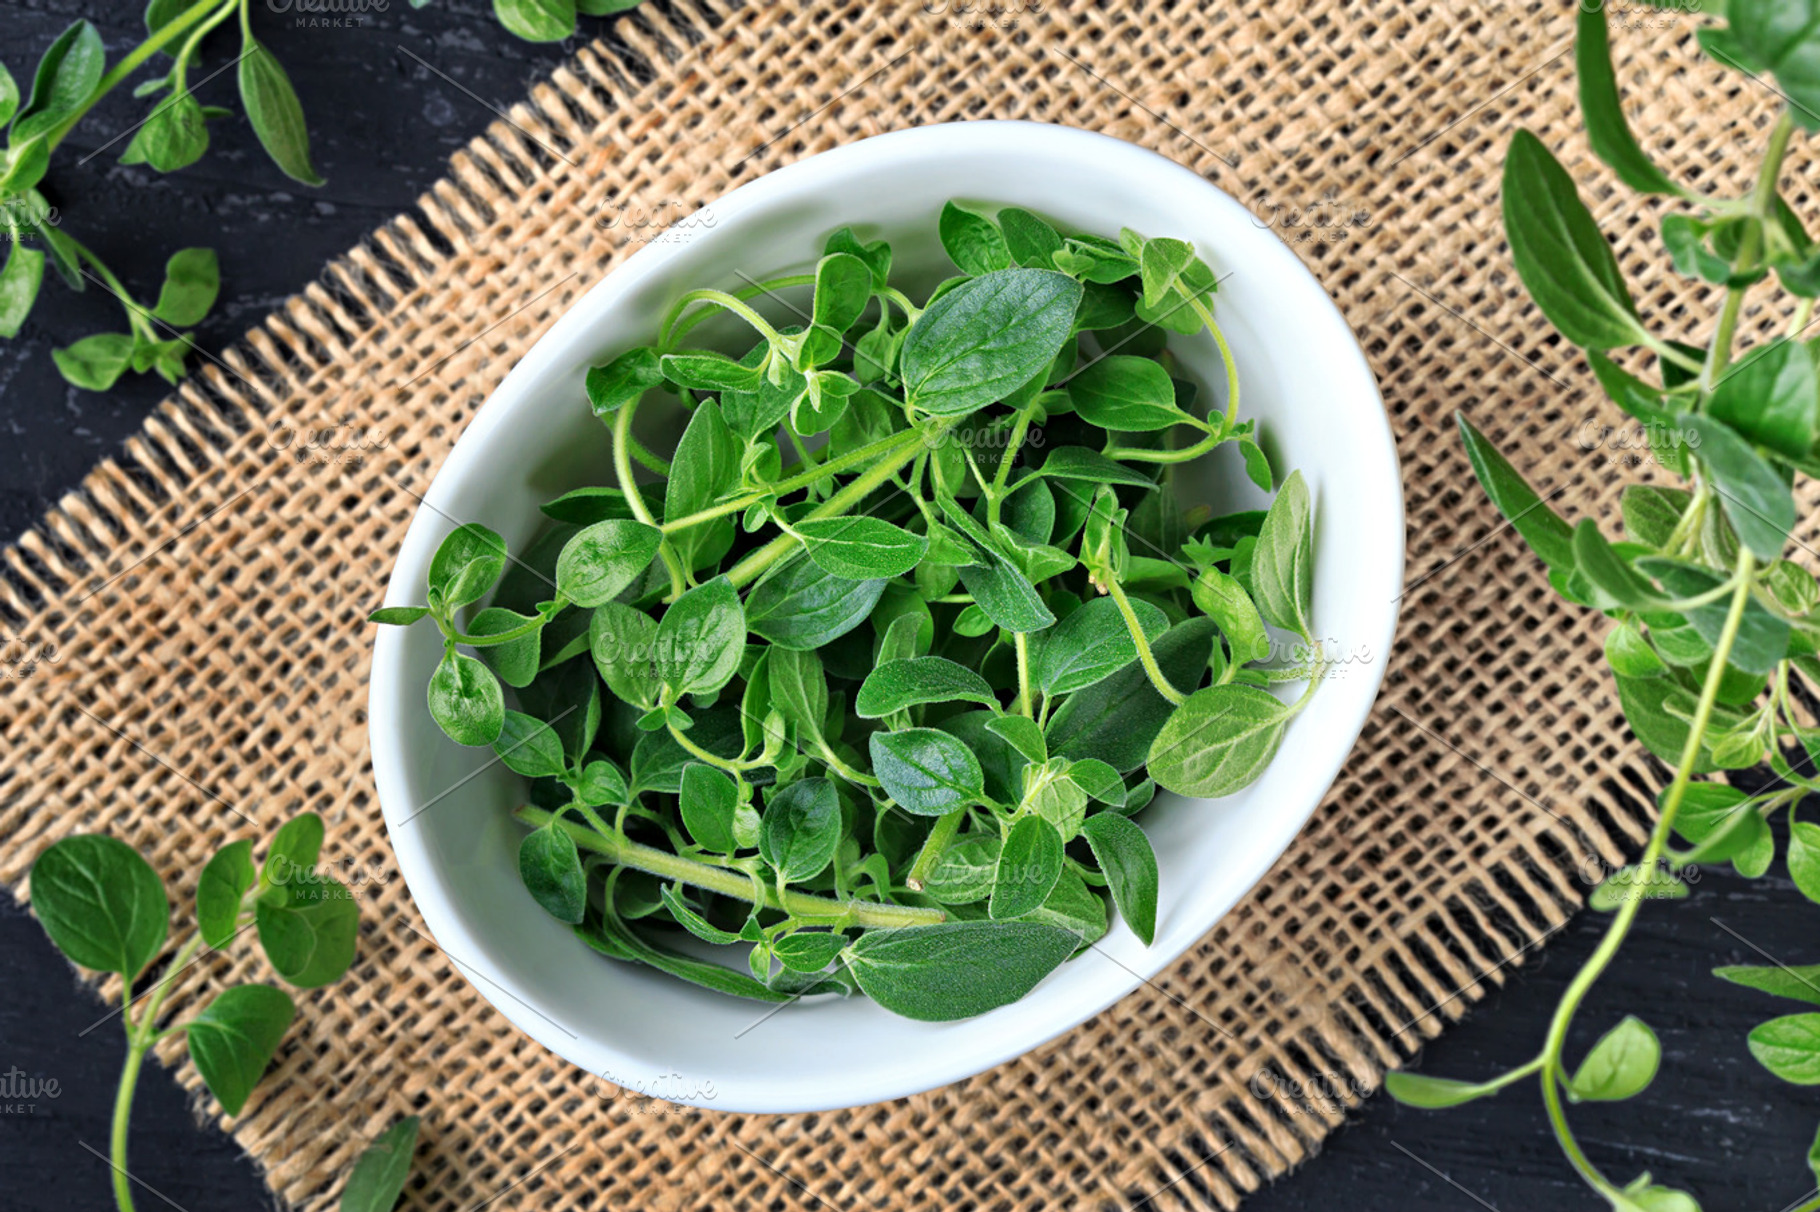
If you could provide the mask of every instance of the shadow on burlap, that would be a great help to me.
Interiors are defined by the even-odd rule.
[[[1571,81],[1571,6],[1348,4],[1113,10],[1011,0],[989,16],[946,3],[721,7],[643,7],[457,156],[446,179],[191,381],[3,559],[0,626],[59,657],[0,685],[0,876],[18,893],[32,857],[70,830],[106,830],[147,851],[187,907],[197,870],[221,843],[315,809],[364,904],[359,962],[343,982],[306,995],[274,1069],[230,1128],[289,1204],[327,1209],[364,1142],[402,1113],[426,1117],[407,1206],[425,1209],[925,1206],[1222,1208],[1309,1157],[1355,1099],[1492,986],[1579,906],[1586,868],[1636,848],[1656,776],[1627,735],[1601,661],[1598,620],[1556,604],[1538,567],[1473,485],[1451,421],[1461,408],[1505,447],[1564,515],[1612,515],[1627,452],[1596,434],[1623,419],[1519,290],[1502,240],[1496,186],[1505,141],[1522,124],[1559,151],[1616,243],[1645,315],[1677,337],[1714,303],[1666,272],[1651,212],[1592,161],[1578,128]],[[373,608],[417,500],[473,412],[540,331],[655,230],[648,222],[819,150],[908,125],[991,116],[1091,127],[1160,151],[1206,175],[1294,245],[1326,284],[1368,351],[1398,437],[1408,509],[1410,582],[1384,692],[1339,781],[1295,846],[1230,916],[1153,984],[1033,1054],[938,1092],[850,1112],[731,1116],[637,1100],[560,1062],[495,1014],[426,933],[394,868],[370,782],[363,715]],[[1693,52],[1694,17],[1641,10],[1614,34],[1639,134],[1672,172],[1706,186],[1707,162],[1743,164],[1774,99],[1742,94]],[[268,977],[261,960],[212,957],[176,989],[175,1010],[197,1007],[224,982]],[[299,433],[344,425],[379,436],[355,451],[300,452]]]

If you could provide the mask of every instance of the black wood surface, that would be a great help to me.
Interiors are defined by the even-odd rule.
[[[66,229],[94,248],[131,284],[152,292],[169,251],[193,243],[219,250],[224,299],[197,335],[217,351],[379,223],[405,208],[443,171],[445,157],[492,119],[485,103],[508,105],[563,55],[562,47],[531,47],[502,33],[482,0],[439,0],[419,11],[398,0],[353,22],[304,17],[280,0],[255,5],[255,27],[289,68],[310,118],[315,159],[329,184],[313,191],[287,181],[267,162],[240,119],[211,125],[213,148],[203,162],[170,178],[114,163],[124,140],[78,164],[138,119],[142,104],[114,96],[78,128],[57,157],[48,191]],[[1722,984],[1707,974],[1716,963],[1820,960],[1820,910],[1798,896],[1779,861],[1770,878],[1753,882],[1709,872],[1690,901],[1647,908],[1631,943],[1586,1006],[1576,1050],[1628,1011],[1642,1014],[1663,1038],[1665,1069],[1647,1096],[1628,1105],[1581,1107],[1574,1112],[1595,1161],[1625,1179],[1642,1170],[1698,1192],[1708,1212],[1783,1209],[1814,1188],[1803,1160],[1820,1122],[1820,1093],[1775,1082],[1748,1056],[1743,1037],[1756,1021],[1799,1008]],[[0,910],[0,1082],[55,1081],[56,1094],[0,1103],[0,1208],[22,1212],[90,1212],[111,1206],[106,1136],[123,1041],[108,1013],[9,898]],[[1376,1096],[1355,1110],[1306,1167],[1250,1199],[1254,1212],[1312,1208],[1459,1210],[1599,1209],[1553,1147],[1533,1084],[1449,1113],[1410,1112]],[[21,338],[0,344],[0,537],[14,537],[136,429],[166,389],[155,377],[129,377],[106,396],[70,389],[53,370],[49,351],[88,333],[122,327],[110,300],[51,283]],[[270,1203],[252,1164],[217,1129],[195,1125],[171,1076],[150,1064],[141,1079],[133,1126],[133,1172],[146,1183],[138,1204],[194,1212],[241,1212]],[[1604,919],[1585,914],[1478,1000],[1464,1022],[1427,1047],[1422,1070],[1476,1078],[1520,1063],[1537,1049],[1558,996],[1594,946]],[[77,16],[96,21],[115,56],[142,36],[134,6],[50,1],[0,6],[0,57],[21,79],[57,32]],[[199,86],[202,103],[233,104],[232,71]],[[226,39],[211,47],[195,80],[232,60]],[[1310,1113],[1329,1092],[1311,1091]]]

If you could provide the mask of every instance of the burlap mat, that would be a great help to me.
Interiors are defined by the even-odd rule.
[[[1666,272],[1650,212],[1590,160],[1571,87],[1571,5],[1287,3],[1244,15],[1225,5],[1135,11],[1019,1],[729,7],[644,6],[617,26],[623,48],[589,48],[453,160],[448,179],[201,373],[5,557],[0,626],[43,659],[0,680],[0,876],[17,891],[33,856],[69,830],[104,829],[145,849],[187,898],[213,849],[311,808],[328,818],[331,857],[364,901],[360,959],[347,980],[307,996],[272,1073],[231,1128],[288,1203],[326,1209],[365,1139],[404,1112],[426,1116],[410,1207],[509,1208],[1107,1207],[1220,1208],[1309,1157],[1346,1109],[1562,923],[1584,896],[1586,864],[1614,859],[1641,837],[1654,776],[1625,732],[1600,660],[1597,620],[1558,608],[1540,572],[1473,485],[1450,419],[1460,407],[1504,444],[1564,513],[1610,515],[1629,448],[1586,427],[1623,421],[1518,288],[1502,240],[1495,189],[1505,140],[1522,123],[1561,151],[1617,243],[1645,310],[1673,334],[1713,312],[1713,301]],[[1372,359],[1398,433],[1408,501],[1410,587],[1385,692],[1339,783],[1296,845],[1247,901],[1158,982],[1032,1055],[937,1093],[845,1113],[751,1118],[649,1103],[585,1079],[494,1014],[425,932],[391,861],[366,765],[364,703],[373,607],[420,493],[471,415],[534,337],[663,221],[789,160],[913,123],[1007,116],[1093,128],[1156,149],[1206,174],[1296,245],[1344,308]],[[1739,169],[1773,98],[1695,57],[1691,18],[1637,8],[1613,24],[1627,96],[1669,170],[1711,188],[1709,160]],[[215,959],[179,988],[179,1013],[226,979],[265,978],[262,961]]]

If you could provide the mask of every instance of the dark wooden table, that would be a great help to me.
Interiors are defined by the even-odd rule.
[[[409,205],[441,172],[446,158],[563,56],[562,47],[525,45],[503,33],[484,0],[438,0],[419,11],[398,0],[355,21],[305,17],[281,0],[254,5],[254,28],[288,67],[309,116],[316,164],[329,183],[314,191],[288,182],[264,158],[241,119],[211,124],[212,149],[202,162],[169,178],[115,163],[116,149],[76,163],[138,119],[142,103],[112,96],[70,138],[53,165],[49,190],[67,229],[99,252],[129,283],[154,291],[168,252],[195,243],[219,250],[223,300],[197,334],[205,347],[218,350],[374,227]],[[1642,1014],[1662,1036],[1665,1069],[1646,1096],[1630,1104],[1577,1108],[1575,1118],[1596,1163],[1624,1179],[1642,1170],[1698,1193],[1707,1212],[1778,1212],[1814,1188],[1803,1160],[1820,1122],[1820,1093],[1775,1082],[1748,1056],[1743,1037],[1758,1020],[1798,1008],[1724,985],[1707,974],[1716,963],[1763,962],[1756,949],[1790,963],[1820,961],[1820,910],[1796,893],[1779,861],[1771,877],[1754,882],[1711,871],[1689,901],[1647,908],[1629,946],[1581,1013],[1581,1049],[1626,1011]],[[1363,1103],[1302,1170],[1249,1200],[1253,1212],[1324,1208],[1525,1212],[1600,1208],[1556,1152],[1532,1084],[1447,1114],[1407,1111],[1380,1096]],[[0,911],[0,1072],[56,1080],[58,1095],[25,1107],[0,1100],[0,1206],[11,1212],[96,1212],[111,1205],[105,1144],[123,1042],[115,1023],[83,1033],[107,1012],[9,896]],[[129,377],[105,396],[68,388],[52,368],[50,349],[122,324],[111,300],[51,283],[21,338],[0,344],[0,539],[12,539],[136,429],[166,389],[154,376]],[[1550,945],[1515,968],[1420,1058],[1424,1071],[1478,1077],[1521,1063],[1537,1049],[1556,999],[1595,944],[1605,919],[1582,914]],[[196,1127],[172,1078],[153,1063],[141,1078],[133,1126],[134,1172],[184,1212],[243,1212],[269,1203],[251,1163],[214,1127]],[[0,7],[0,57],[22,81],[53,36],[78,16],[95,20],[116,57],[143,36],[136,6],[48,0]],[[200,100],[236,106],[231,71],[200,86]],[[196,80],[231,61],[231,39],[217,39],[204,56]],[[162,1205],[147,1191],[140,1207]]]

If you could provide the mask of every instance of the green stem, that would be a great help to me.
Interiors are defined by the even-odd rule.
[[[674,348],[674,344],[700,323],[718,312],[721,308],[714,306],[699,309],[678,323],[679,317],[691,301],[687,297],[672,306],[660,328],[660,347],[666,351]],[[734,299],[745,301],[776,290],[805,285],[814,285],[814,275],[789,275],[740,288],[730,293]]]
[[[733,313],[743,319],[752,327],[775,349],[787,340],[756,311],[737,295],[710,288],[704,288],[686,292],[672,308],[672,316],[677,316],[692,303],[706,303]],[[677,332],[666,332],[661,339],[661,349],[666,353],[674,349],[674,342],[687,328]]]
[[[927,880],[933,872],[967,814],[968,809],[961,808],[937,818],[926,840],[906,877],[906,886],[915,891],[922,891]]]
[[[1561,1058],[1566,1038],[1580,1004],[1618,952],[1642,904],[1642,897],[1628,897],[1621,903],[1599,946],[1571,983],[1554,1014],[1544,1046],[1541,1081],[1548,1114],[1561,1148],[1585,1181],[1608,1198],[1618,1190],[1587,1158],[1567,1122],[1560,1086],[1567,1079]],[[1747,548],[1740,553],[1731,605],[1716,644],[1676,772],[1638,867],[1647,872],[1655,867],[1664,851],[1701,750],[1727,664],[1749,602],[1755,558]]]
[[[128,1045],[114,1105],[110,1136],[110,1158],[114,1172],[113,1183],[119,1212],[134,1212],[127,1162],[131,1109],[138,1075],[145,1056],[158,1037],[156,1023],[169,988],[204,944],[199,931],[190,937],[171,959],[162,978],[152,989],[138,1020],[133,1021],[130,1010],[133,997],[130,977],[123,988],[122,1016]]]
[[[840,516],[895,476],[900,469],[914,458],[913,443],[908,443],[890,458],[883,459],[855,478],[821,505],[807,513],[800,521]],[[735,589],[748,585],[775,563],[792,553],[799,540],[785,533],[749,555],[726,574]],[[914,431],[924,442],[937,440],[956,422],[948,420],[938,422],[926,431]]]
[[[1735,267],[1741,270],[1752,268],[1761,246],[1762,224],[1772,221],[1776,184],[1793,129],[1793,119],[1785,106],[1772,130],[1751,201],[1758,222],[1747,226],[1740,240]],[[1737,321],[1745,291],[1744,287],[1733,287],[1728,290],[1700,380],[1702,397],[1711,393],[1728,363]]]
[[[564,820],[557,826],[572,837],[578,847],[604,856],[619,865],[751,903],[758,903],[798,917],[841,920],[846,925],[870,928],[891,928],[935,924],[947,920],[942,910],[829,898],[801,892],[759,888],[746,873],[709,865],[619,837],[603,835],[581,824]],[[527,805],[516,810],[514,817],[532,826],[541,826],[553,819],[553,813]]]
[[[1031,707],[1030,684],[1030,671],[1028,637],[1025,632],[1014,633],[1014,643],[1018,681],[1018,691],[1015,710],[1019,713],[1034,718]]]
[[[1116,460],[1174,464],[1190,461],[1213,450],[1225,440],[1223,432],[1215,431],[1192,446],[1176,449],[1109,447],[1103,452],[1107,457]]]
[[[1006,486],[1013,459],[1024,441],[1034,413],[1034,403],[1020,410],[995,472],[991,488],[987,494],[988,523],[997,523],[1000,519],[1003,502],[1006,496]]]
[[[632,400],[621,407],[614,419],[614,465],[622,494],[637,520],[649,526],[657,525],[633,477],[630,462],[631,425],[638,401]],[[673,597],[680,597],[686,587],[685,577],[674,549],[666,537],[660,542],[659,553],[670,575]]]
[[[1143,629],[1123,589],[1115,579],[1109,579],[1107,588],[1125,621],[1137,650],[1139,659],[1154,688],[1167,700],[1174,705],[1181,705],[1188,697],[1180,693],[1160,670]]]
[[[769,497],[783,498],[828,478],[897,454],[921,444],[923,435],[913,430],[907,430],[832,459],[810,470],[771,485],[763,492],[751,492],[662,525],[661,529],[668,535],[725,515],[740,512]]]
[[[78,108],[48,133],[46,150],[53,150],[79,121],[110,91],[133,73],[147,60],[218,8],[231,12],[240,0],[202,0],[168,21],[142,43],[127,54],[102,76],[94,90]]]

